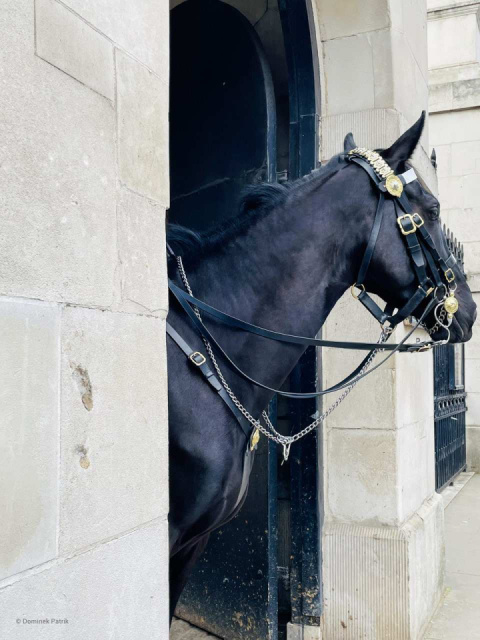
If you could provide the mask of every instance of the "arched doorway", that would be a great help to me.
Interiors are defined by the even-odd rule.
[[[168,220],[202,230],[235,213],[236,200],[245,184],[261,181],[300,177],[316,167],[318,142],[315,88],[308,18],[305,0],[281,0],[274,20],[255,30],[240,11],[218,0],[188,0],[171,11],[171,166],[172,204]],[[307,446],[298,445],[289,465],[279,466],[277,447],[262,439],[252,475],[249,496],[239,516],[212,536],[208,547],[182,597],[176,614],[226,639],[274,640],[284,637],[286,623],[317,625],[321,611],[319,474],[318,467],[321,456],[310,439]],[[271,406],[281,431],[293,431],[318,409],[314,403],[283,403]],[[317,365],[314,351],[308,352],[289,380],[290,388],[317,385]],[[236,7],[248,6],[248,0],[234,0]]]

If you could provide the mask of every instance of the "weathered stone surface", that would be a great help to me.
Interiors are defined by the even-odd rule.
[[[0,22],[9,26],[2,30],[2,45],[0,49],[0,65],[2,72],[0,101],[0,293],[10,295],[103,306],[111,304],[113,276],[116,259],[115,236],[115,191],[114,112],[111,104],[103,97],[34,55],[33,31],[34,19],[33,2],[20,1],[0,3]]]
[[[449,144],[459,142],[470,142],[472,139],[472,132],[474,132],[474,140],[478,135],[476,132],[480,131],[480,109],[472,109],[460,112],[448,113],[450,112],[434,114],[429,118],[430,132],[429,138],[431,146],[436,146],[442,144]]]
[[[428,25],[429,34],[428,41],[428,51],[429,65],[431,69],[441,67],[472,63],[478,61],[477,39],[478,35],[478,29],[475,12],[468,15],[459,15],[438,20],[429,20]]]
[[[466,414],[466,420],[467,426],[475,426],[480,427],[480,392],[476,390],[480,389],[480,378],[476,377],[472,379],[467,379],[467,385],[476,391],[468,391],[467,402],[468,410]]]
[[[60,512],[59,546],[62,553],[70,552],[125,531],[167,513],[168,503],[166,472],[168,467],[167,454],[166,384],[164,320],[157,318],[76,308],[66,308],[62,320],[62,412]]]
[[[326,498],[327,519],[351,523],[380,524],[397,524],[399,520],[398,503],[395,487],[397,486],[396,435],[393,430],[329,429],[327,437],[327,482],[328,490]]]
[[[166,266],[165,235],[165,208],[126,189],[121,189],[118,195],[119,200],[117,205],[120,284],[121,288],[121,309],[139,312],[153,312],[162,310],[166,313],[168,306],[168,292]]]
[[[0,637],[12,640],[81,640],[89,639],[142,640],[149,638],[163,640],[168,639],[168,588],[167,573],[163,569],[168,563],[168,547],[167,522],[164,518],[71,558],[53,563],[42,571],[24,577],[11,585],[0,589]],[[29,624],[22,620],[45,619],[69,620],[65,623]]]
[[[101,32],[154,71],[164,82],[168,82],[169,56],[169,5],[167,0],[136,0],[132,2],[128,0],[66,0],[65,4],[94,26]]]
[[[444,559],[443,522],[443,506],[440,496],[435,495],[423,504],[421,509],[400,528],[362,526],[355,524],[327,523],[324,529],[324,596],[325,600],[324,627],[325,638],[343,637],[347,640],[391,638],[398,640],[411,640],[421,637],[420,632],[438,603],[443,590]]]
[[[60,311],[55,305],[0,298],[0,342],[2,346],[2,355],[0,359],[0,403],[1,409],[0,448],[2,455],[0,471],[0,579],[50,560],[56,555],[58,450],[59,427],[58,404]]]
[[[467,426],[466,433],[467,466],[467,470],[477,473],[480,473],[480,427],[478,426]]]
[[[346,133],[353,132],[354,138],[357,145],[372,148],[385,148],[391,145],[403,132],[400,128],[400,119],[397,112],[392,109],[371,109],[364,111],[359,111],[329,116],[322,116],[321,121],[321,156],[324,161],[343,149],[343,144]]]
[[[117,82],[118,135],[118,158],[120,179],[126,186],[167,206],[169,202],[168,112],[168,85],[160,80],[132,58],[117,49],[116,54]]]
[[[320,27],[322,40],[328,40],[382,29],[389,27],[389,10],[387,0],[374,0],[366,4],[360,4],[354,0],[349,0],[339,3],[335,0],[316,0],[316,4]]]
[[[451,157],[451,144],[445,144],[443,145],[436,145],[435,147],[437,162],[437,173],[439,180],[444,177],[452,176],[451,165],[452,164]],[[442,218],[444,211],[444,207],[442,203]]]
[[[108,40],[61,4],[55,0],[35,0],[35,19],[36,53],[40,57],[111,100],[114,98],[114,80],[113,47]]]
[[[398,430],[397,435],[398,485],[398,498],[399,502],[398,509],[400,522],[403,522],[417,511],[425,500],[434,494],[435,490],[434,421],[432,416],[421,419]],[[426,387],[425,381],[432,378],[424,378],[422,390]],[[433,398],[431,406],[433,410]]]
[[[372,49],[367,34],[326,41],[323,48],[324,54],[324,69],[327,97],[327,115],[361,111],[375,108],[374,70]]]
[[[480,207],[478,208],[452,209],[442,213],[442,219],[449,228],[453,231],[456,238],[461,242],[480,242]],[[468,267],[476,266],[471,264]],[[476,265],[478,269],[480,265]]]
[[[472,137],[476,132],[478,137],[477,139],[466,142],[455,143],[451,145],[451,175],[460,176],[466,174],[480,174],[480,128],[477,132],[472,131]]]

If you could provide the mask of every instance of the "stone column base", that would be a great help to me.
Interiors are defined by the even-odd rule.
[[[330,640],[419,640],[440,599],[443,590],[444,568],[444,536],[443,505],[441,497],[436,493],[425,501],[417,512],[400,527],[373,527],[350,524],[326,523],[324,529],[324,636]]]
[[[321,628],[317,626],[306,626],[297,624],[287,623],[287,640],[322,640],[322,635]]]

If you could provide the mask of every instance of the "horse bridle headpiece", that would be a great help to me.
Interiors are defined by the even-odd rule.
[[[447,332],[447,338],[438,343],[443,344],[449,341],[449,327],[458,308],[458,301],[454,294],[456,287],[453,266],[457,263],[454,255],[450,253],[446,260],[441,257],[431,236],[424,226],[424,221],[418,212],[414,211],[403,188],[418,177],[412,167],[402,174],[396,175],[393,170],[378,152],[356,147],[347,153],[346,159],[360,166],[367,172],[379,191],[379,198],[373,226],[356,281],[351,288],[352,296],[359,300],[383,326],[386,322],[391,329],[413,314],[420,304],[433,294],[436,302],[434,312],[436,323],[435,327],[443,327]],[[386,193],[393,198],[398,225],[414,268],[418,283],[418,287],[414,295],[395,314],[392,305],[387,305],[383,311],[365,290],[365,281],[383,219],[385,198]]]

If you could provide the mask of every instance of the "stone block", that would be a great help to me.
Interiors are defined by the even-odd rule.
[[[373,55],[372,49],[368,36],[364,34],[324,42],[324,67],[327,101],[325,114],[329,115],[373,109],[375,105],[375,89]]]
[[[165,517],[121,537],[64,560],[51,564],[38,573],[32,573],[0,589],[0,637],[12,640],[77,640],[93,639],[138,640],[152,639],[166,640],[168,636],[168,548],[167,522]],[[45,624],[23,621],[48,619]]]
[[[452,105],[454,109],[462,109],[475,108],[480,106],[480,78],[475,78],[461,81],[454,83],[452,87]]]
[[[168,82],[169,64],[169,3],[165,0],[159,1],[153,0],[137,0],[133,2],[126,0],[66,0],[65,4],[127,52],[131,54],[157,74],[164,82]]]
[[[475,209],[452,209],[442,213],[442,219],[452,231],[457,239],[461,242],[476,242],[480,241],[480,206]],[[479,264],[476,268],[480,268]]]
[[[135,312],[157,312],[162,309],[165,314],[168,307],[168,295],[165,242],[165,209],[159,204],[125,189],[120,189],[117,204],[120,284],[121,288],[121,308]]]
[[[59,420],[58,409],[60,311],[55,305],[0,298],[0,342],[2,346],[2,356],[0,360],[0,402],[1,410],[0,449],[3,453],[0,473],[0,579],[41,564],[55,557],[57,524]]]
[[[439,198],[442,209],[450,210],[455,209],[462,209],[464,206],[464,188],[463,177],[457,176],[444,176],[439,182]]]
[[[139,524],[166,514],[168,509],[168,483],[165,342],[165,322],[159,318],[78,308],[65,308],[62,320],[62,421],[60,487],[60,516],[59,545],[62,553],[68,553],[133,528]]]
[[[425,84],[428,84],[428,67],[427,24],[427,13],[426,0],[402,0],[403,20],[402,31],[408,42],[409,47],[413,54],[418,69],[423,77]],[[396,25],[392,19],[392,28],[396,30]],[[390,3],[390,8],[395,2],[395,0]]]
[[[443,507],[440,497],[435,494],[401,527],[369,527],[356,524],[326,523],[324,529],[323,549],[324,567],[324,634],[326,638],[342,638],[346,640],[395,638],[395,640],[417,640],[438,603],[443,590],[444,560]]]
[[[427,418],[433,418],[434,408],[433,385],[426,385],[425,380],[433,380],[433,356],[431,352],[413,354],[398,354],[395,358],[396,371],[395,380],[396,414],[395,422],[399,427],[421,421]],[[402,334],[398,330],[393,340],[400,341],[405,335],[405,328],[401,327]],[[428,339],[427,333],[418,334],[419,339]],[[405,393],[406,389],[410,389],[409,393]],[[421,394],[417,391],[421,389]]]
[[[377,31],[369,35],[369,40],[372,48],[374,73],[374,102],[375,108],[391,108],[395,106],[394,85],[394,77],[392,73],[393,64],[392,55],[392,43],[391,32],[388,30]]]
[[[113,47],[108,40],[61,4],[55,0],[35,0],[35,23],[36,51],[37,55],[112,101],[114,97],[114,80]]]
[[[452,113],[448,112],[432,114],[429,119],[429,127],[430,131],[429,135],[430,145],[434,147],[443,144],[449,144],[459,142],[470,142],[472,138],[477,138],[478,134],[472,136],[472,132],[476,132],[480,131],[480,109],[473,109]]]
[[[396,489],[398,481],[397,475],[396,434],[393,430],[328,429],[326,436],[327,463],[326,467],[327,481],[326,509],[327,519],[360,524],[380,524],[385,525],[398,523],[399,517]]]
[[[407,34],[391,31],[392,60],[393,64],[391,72],[393,76],[395,88],[395,102],[394,106],[400,113],[405,120],[402,124],[402,132],[419,118],[422,109],[428,109],[428,84],[411,49]],[[428,126],[423,131],[421,144],[428,150]]]
[[[480,359],[475,359],[465,358],[465,379],[469,389],[473,391],[473,388],[480,389]],[[468,402],[470,402],[470,397],[468,397]],[[480,424],[480,420],[479,422],[476,424]],[[469,392],[469,396],[471,395]]]
[[[439,179],[444,177],[448,177],[452,175],[451,145],[447,144],[445,145],[441,145],[435,146],[436,155],[437,161],[437,174]],[[443,215],[444,208],[442,205],[442,217]]]
[[[467,470],[476,473],[480,473],[480,426],[467,426],[466,433],[467,466]]]
[[[465,257],[465,267],[467,275],[471,273],[475,274],[479,273],[480,269],[480,242],[468,242],[464,243]]]
[[[116,261],[115,230],[115,115],[111,102],[33,54],[34,2],[8,2],[0,4],[1,23],[10,25],[3,30],[0,57],[3,87],[9,88],[0,92],[0,211],[0,294],[92,305],[107,306],[112,302],[113,278]]]
[[[429,113],[436,112],[447,111],[453,109],[453,87],[452,83],[447,83],[445,84],[430,84],[429,89]]]
[[[324,116],[321,119],[321,157],[324,161],[343,149],[344,136],[349,132],[353,133],[357,145],[372,148],[387,148],[399,137],[402,132],[398,113],[392,109],[368,109],[368,110]]]
[[[465,208],[476,208],[480,207],[480,174],[470,174],[463,177],[463,183],[464,205]]]
[[[345,429],[376,429],[383,430],[396,429],[395,416],[395,387],[394,382],[395,374],[393,370],[380,368],[365,379],[360,381],[347,398],[336,409],[328,418],[328,428]],[[353,370],[354,366],[349,367],[347,372],[342,375],[329,376],[332,368],[330,359],[323,364],[324,369],[330,373],[323,384],[330,386],[336,383]],[[342,366],[344,362],[337,351],[333,356],[337,361],[342,360]],[[357,353],[357,359],[356,366],[361,357]]]
[[[360,4],[354,0],[349,0],[339,3],[335,0],[316,0],[318,14],[319,18],[321,39],[324,41],[388,28],[390,23],[388,2],[384,0],[374,0],[366,4]]]
[[[299,624],[289,623],[287,625],[287,640],[322,640],[322,631],[320,626],[314,626]]]
[[[466,385],[468,394],[467,397],[467,403],[466,422],[467,426],[480,426],[480,377],[476,377],[478,378],[466,379]]]
[[[126,186],[140,194],[151,198],[168,207],[169,200],[168,111],[168,85],[132,58],[117,49],[116,56],[117,81],[118,137],[118,158],[120,179]]]
[[[431,69],[442,67],[478,62],[477,38],[478,28],[475,14],[471,13],[467,15],[458,15],[428,22],[428,55],[429,65]]]
[[[412,515],[421,505],[424,501],[434,493],[435,487],[434,430],[433,415],[405,426],[397,431],[398,486],[399,514],[400,521],[404,521]],[[422,387],[426,387],[425,380],[432,380],[426,377]]]

